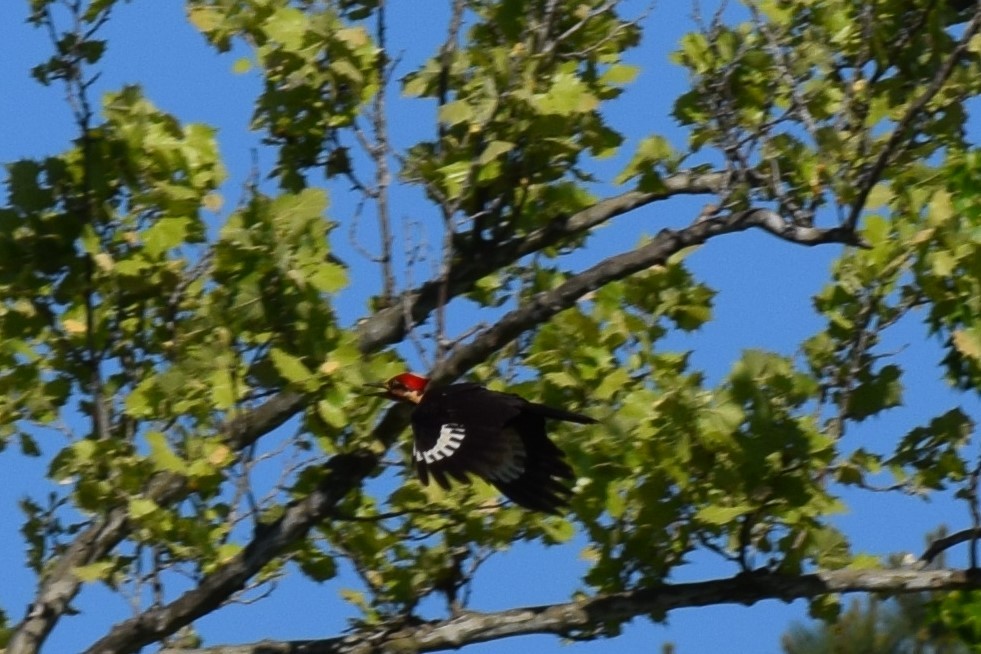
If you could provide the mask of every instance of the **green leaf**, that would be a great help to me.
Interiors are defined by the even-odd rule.
[[[541,113],[565,116],[592,111],[597,108],[599,101],[576,76],[564,73],[553,76],[552,85],[548,93],[538,96],[536,106]]]
[[[152,256],[158,256],[173,248],[184,244],[187,240],[192,221],[187,217],[162,217],[143,233],[143,240],[146,253]]]
[[[567,542],[575,535],[575,530],[573,525],[570,521],[561,519],[554,519],[552,520],[547,520],[542,523],[542,527],[546,540],[549,544],[559,544]]]
[[[489,142],[478,159],[478,163],[485,164],[514,149],[515,144],[507,141],[496,140]]]
[[[270,358],[277,371],[284,379],[292,384],[303,386],[314,377],[313,373],[308,369],[301,359],[278,348],[273,348],[270,352]]]
[[[128,513],[132,519],[138,520],[147,516],[156,511],[159,507],[153,500],[146,498],[130,498],[128,505]]]
[[[841,613],[841,604],[839,596],[833,595],[824,595],[813,598],[810,602],[808,613],[812,618],[830,623],[834,623]]]
[[[707,524],[720,525],[726,525],[752,510],[750,506],[743,505],[731,506],[721,506],[711,505],[699,508],[696,514],[696,519]]]
[[[350,421],[349,417],[344,408],[326,400],[322,400],[317,402],[316,406],[318,415],[329,425],[337,429],[340,429],[348,425]]]
[[[24,456],[35,457],[39,457],[42,453],[42,452],[36,440],[29,435],[24,433],[20,433],[20,451]]]
[[[226,368],[219,368],[210,375],[209,389],[214,406],[218,409],[227,409],[235,405],[239,396],[239,385],[233,377],[230,370]]]
[[[951,336],[951,341],[957,351],[964,356],[972,359],[981,364],[981,325],[978,327],[965,330],[955,330]]]
[[[852,560],[847,541],[839,531],[829,527],[814,530],[811,534],[813,555],[818,564],[829,569],[840,569],[850,564]]]
[[[874,247],[877,245],[884,244],[890,238],[891,232],[890,222],[880,215],[870,215],[866,217],[863,232],[863,236],[868,243]]]
[[[664,137],[655,135],[647,137],[640,142],[635,153],[624,169],[615,177],[615,183],[621,184],[635,177],[640,177],[641,190],[648,192],[657,192],[663,190],[663,183],[657,171],[659,167],[669,161],[675,156],[675,152],[668,142]]]
[[[442,177],[447,194],[451,197],[459,197],[463,191],[471,173],[472,165],[470,161],[458,161],[442,167],[437,170],[441,177]]]
[[[199,5],[195,5],[188,8],[187,14],[189,22],[196,28],[203,33],[208,33],[217,29],[225,21],[225,12],[216,7],[212,7]]]
[[[625,85],[633,82],[640,70],[638,66],[623,64],[616,64],[609,67],[603,74],[601,79],[604,83],[612,85]]]
[[[276,9],[270,18],[264,23],[265,31],[269,38],[280,43],[289,50],[299,50],[303,43],[308,21],[303,12],[298,9],[290,7],[281,7]]]
[[[888,408],[898,406],[902,400],[901,370],[898,366],[890,364],[885,366],[877,373],[867,373],[862,381],[851,393],[848,397],[848,416],[855,420],[863,420]]]
[[[181,457],[177,456],[171,448],[164,434],[158,431],[151,431],[146,434],[146,440],[150,449],[150,454],[149,458],[154,467],[160,470],[182,473],[186,470],[186,463]]]
[[[461,100],[457,100],[447,103],[439,108],[438,115],[439,121],[449,126],[472,121],[474,116],[472,108],[466,101]]]
[[[737,404],[728,402],[710,408],[699,415],[699,430],[704,436],[714,435],[727,441],[739,427],[745,418],[744,410]]]
[[[345,288],[348,284],[348,277],[347,272],[342,266],[327,262],[323,262],[318,264],[313,274],[308,277],[308,281],[316,288],[325,293],[331,294],[336,293]]]
[[[72,568],[72,574],[81,581],[88,583],[108,579],[117,565],[111,561],[98,561],[96,562]]]

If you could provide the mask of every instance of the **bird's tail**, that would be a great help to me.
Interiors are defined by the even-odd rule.
[[[534,413],[543,417],[557,420],[573,422],[581,424],[592,424],[597,422],[597,420],[585,415],[556,408],[541,404],[529,402],[529,410]]]

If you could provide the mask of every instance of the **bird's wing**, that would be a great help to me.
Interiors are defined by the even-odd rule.
[[[572,491],[568,483],[576,477],[563,452],[547,437],[544,417],[531,413],[523,413],[505,428],[505,433],[513,434],[521,442],[524,455],[521,460],[520,473],[503,475],[495,474],[487,477],[503,494],[516,503],[524,507],[550,513],[557,513],[559,509],[567,504]]]
[[[491,470],[504,469],[521,453],[513,449],[516,443],[502,436],[504,425],[519,414],[518,407],[503,395],[494,393],[473,384],[458,384],[431,392],[412,414],[413,439],[413,458],[421,481],[426,485],[431,477],[444,489],[449,488],[452,479],[469,484],[469,473],[487,477]]]
[[[566,503],[570,490],[567,483],[574,475],[563,454],[546,436],[545,417],[579,422],[592,421],[586,417],[528,402],[518,396],[493,392],[473,384],[457,384],[437,392],[417,407],[413,415],[414,444],[413,455],[419,476],[425,485],[431,478],[444,488],[449,488],[452,478],[469,484],[469,474],[476,474],[494,485],[511,500],[525,507],[553,513]]]

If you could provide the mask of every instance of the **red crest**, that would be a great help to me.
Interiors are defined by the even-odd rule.
[[[389,380],[386,385],[390,387],[396,385],[411,391],[423,392],[428,384],[428,379],[415,374],[406,372],[398,375]]]

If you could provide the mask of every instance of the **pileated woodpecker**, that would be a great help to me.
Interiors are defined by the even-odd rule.
[[[562,451],[547,437],[545,422],[547,418],[585,424],[597,422],[590,417],[528,401],[516,395],[493,391],[473,383],[459,383],[429,390],[427,378],[410,373],[403,373],[378,386],[384,389],[379,395],[416,405],[410,420],[414,434],[413,457],[420,479],[425,486],[431,477],[444,489],[450,489],[452,479],[465,483],[470,483],[469,473],[475,474],[489,482],[515,503],[530,509],[551,513],[566,505],[571,491],[568,484],[575,476]]]

